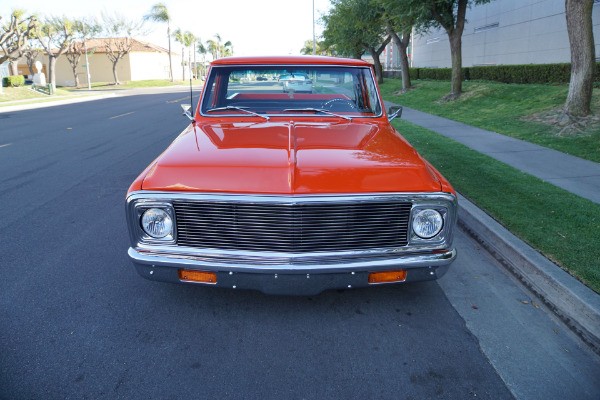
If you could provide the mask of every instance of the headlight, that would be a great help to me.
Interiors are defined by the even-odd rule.
[[[438,211],[430,209],[424,209],[417,212],[414,217],[412,225],[413,231],[417,236],[424,239],[428,239],[432,238],[438,234],[441,230],[443,226],[443,219],[441,215]]]
[[[172,233],[173,222],[171,216],[164,210],[157,208],[152,208],[145,211],[142,216],[141,223],[143,230],[150,236],[158,239],[163,238]]]

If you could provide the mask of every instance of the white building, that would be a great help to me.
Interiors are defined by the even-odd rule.
[[[462,65],[466,66],[562,63],[570,62],[570,52],[569,41],[566,27],[565,0],[493,0],[489,3],[468,8],[466,15],[466,22],[462,38]],[[451,67],[450,45],[447,33],[442,28],[422,34],[413,35],[411,57],[412,67]],[[596,55],[600,57],[600,0],[595,0],[593,10],[594,35],[596,39]],[[391,49],[388,45],[386,57],[386,69],[394,69],[399,63],[396,48]]]

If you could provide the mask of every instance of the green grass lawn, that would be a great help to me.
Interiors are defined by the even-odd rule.
[[[565,103],[568,86],[506,84],[493,82],[472,81],[463,83],[464,94],[457,101],[442,103],[438,102],[442,97],[450,92],[450,81],[412,81],[415,89],[402,94],[397,94],[402,88],[401,79],[386,79],[384,84],[380,86],[383,97],[387,100],[426,112],[534,143],[596,162],[600,162],[600,123],[584,132],[569,136],[556,136],[561,128],[526,120],[528,116],[555,109]],[[600,89],[594,89],[593,110],[600,117]]]
[[[471,149],[455,141],[405,121],[396,119],[393,123],[400,133],[452,183],[456,190],[475,203],[507,228],[596,292],[600,293],[600,205],[582,198]]]
[[[42,94],[29,89],[31,87],[29,86],[15,87],[3,87],[3,92],[0,96],[0,104],[4,102],[10,102],[20,100],[29,100],[48,99],[52,97],[47,95]],[[73,94],[69,91],[61,88],[57,88],[56,96],[62,96],[71,95]]]

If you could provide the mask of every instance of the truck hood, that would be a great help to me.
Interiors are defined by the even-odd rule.
[[[179,136],[157,160],[147,174],[142,185],[143,190],[253,193],[274,194],[345,193],[368,192],[428,192],[441,190],[441,183],[428,165],[408,143],[388,123],[368,122],[311,122],[286,120],[255,123],[219,123],[191,126]]]

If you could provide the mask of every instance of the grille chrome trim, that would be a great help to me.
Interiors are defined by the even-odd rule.
[[[392,248],[403,247],[408,244],[408,224],[412,202],[404,200],[385,201],[372,201],[357,203],[347,201],[343,203],[333,202],[314,204],[283,200],[278,202],[258,203],[235,200],[228,202],[219,202],[198,200],[194,201],[177,199],[172,201],[177,221],[177,245],[190,247],[229,250],[270,251],[278,251],[286,253],[303,253],[320,251],[362,250],[374,248]]]

